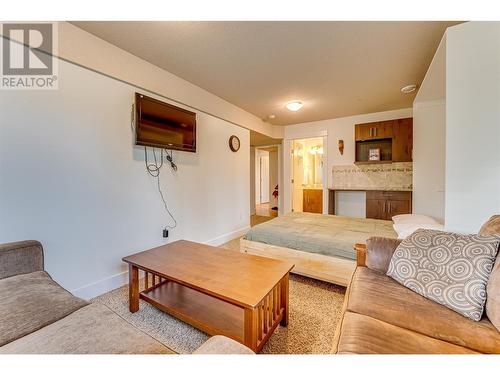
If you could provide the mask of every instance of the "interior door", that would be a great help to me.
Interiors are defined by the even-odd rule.
[[[269,203],[269,156],[260,156],[260,203]]]

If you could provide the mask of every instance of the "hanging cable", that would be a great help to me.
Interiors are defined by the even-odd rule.
[[[170,150],[170,154],[169,156],[168,151],[169,150],[165,149],[166,157],[167,160],[170,164],[171,168],[175,171],[177,171],[177,166],[173,161],[173,150]]]
[[[164,151],[162,148],[160,151],[160,165],[158,162],[155,149],[152,149],[154,161],[155,162],[150,164],[148,161],[147,151],[147,147],[145,145],[144,149],[146,170],[149,175],[156,179],[158,191],[164,206],[164,208],[174,225],[166,225],[166,228],[171,229],[175,228],[177,226],[177,222],[175,218],[169,209],[168,205],[164,197],[160,182],[160,174],[164,159],[163,153]],[[168,155],[167,149],[165,152],[167,155],[167,159],[171,164],[173,170],[176,171],[177,167],[173,161],[172,156],[173,154]]]

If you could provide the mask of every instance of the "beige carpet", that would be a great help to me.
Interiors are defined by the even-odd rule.
[[[279,326],[264,347],[261,353],[282,354],[318,354],[329,353],[332,347],[335,328],[339,318],[346,288],[296,275],[291,275],[289,288],[290,318],[288,328]],[[95,298],[94,301],[105,304],[133,325],[149,334],[175,351],[181,353],[189,353],[196,349],[209,337],[204,333],[140,300],[140,311],[132,315],[128,310],[128,287],[124,286]],[[229,251],[239,251],[239,238],[221,246]]]

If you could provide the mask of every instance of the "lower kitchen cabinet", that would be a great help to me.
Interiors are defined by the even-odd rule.
[[[412,208],[411,204],[412,200],[412,193],[407,191],[366,191],[366,218],[369,218],[385,220],[391,220],[393,216],[403,214],[408,214],[412,212]]]

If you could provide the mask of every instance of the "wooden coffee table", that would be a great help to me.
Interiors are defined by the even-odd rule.
[[[256,352],[260,351],[279,323],[285,327],[288,323],[288,297],[289,273],[294,265],[290,262],[250,255],[187,241],[178,241],[126,257],[122,260],[129,264],[129,307],[131,312],[139,311],[139,298],[211,335],[221,334],[239,341]],[[145,274],[144,290],[139,291],[139,269]]]

